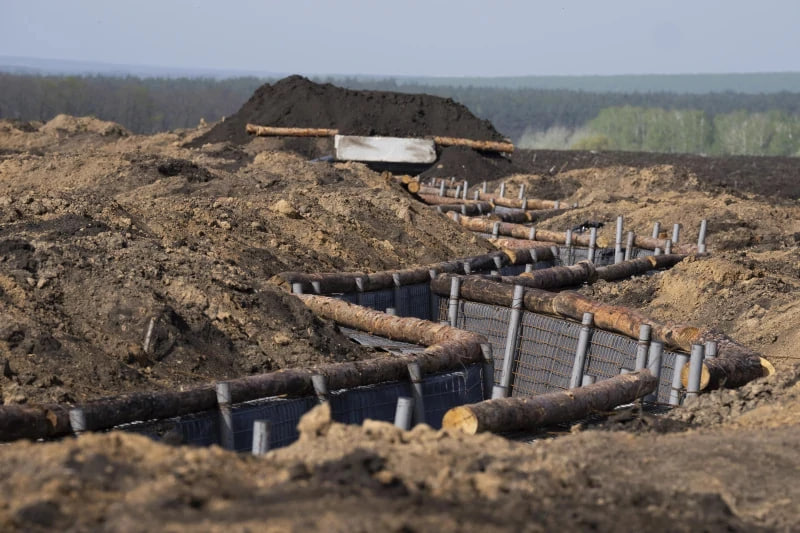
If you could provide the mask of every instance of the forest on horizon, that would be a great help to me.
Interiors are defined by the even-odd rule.
[[[687,93],[669,92],[597,92],[567,89],[506,88],[462,85],[432,85],[394,79],[353,78],[317,79],[352,88],[428,93],[451,98],[465,105],[477,116],[490,120],[498,130],[523,148],[576,149],[610,149],[719,154],[800,155],[800,92],[777,92],[758,94],[738,92]],[[0,73],[0,117],[29,121],[45,121],[61,113],[79,116],[90,115],[119,123],[135,133],[148,133],[197,126],[201,119],[211,122],[233,114],[262,83],[272,81],[253,77],[223,79],[197,78],[151,78],[100,76],[50,76]]]

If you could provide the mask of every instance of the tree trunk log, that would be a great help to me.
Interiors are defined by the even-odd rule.
[[[48,438],[66,434],[70,432],[69,415],[68,408],[60,405],[29,406],[25,405],[7,405],[0,407],[0,441],[11,441],[21,439],[29,439]]]
[[[503,248],[503,252],[509,259],[511,264],[525,264],[534,262],[531,253],[531,249],[535,249],[537,253],[537,261],[552,261],[555,257],[552,252],[551,247],[551,243],[541,243],[540,245],[529,248],[523,248],[519,249],[513,248]],[[490,239],[490,242],[497,243],[501,239]],[[529,241],[532,242],[539,242],[537,241]],[[498,246],[500,244],[494,244]]]
[[[643,249],[654,250],[659,247],[663,252],[666,248],[666,239],[662,239],[643,236],[635,235],[634,240],[634,246]],[[677,245],[673,244],[672,249],[673,253],[686,254],[697,253],[697,244],[689,244]]]
[[[703,343],[710,341],[717,341],[717,357],[704,360],[701,376],[700,390],[722,388],[734,388],[745,384],[753,380],[768,374],[769,370],[765,370],[766,366],[762,363],[762,359],[759,354],[748,348],[739,344],[723,334],[712,330],[706,330],[698,335],[694,342]],[[689,364],[682,369],[681,379],[684,386],[688,386]]]
[[[624,279],[637,275],[642,275],[652,270],[667,268],[671,267],[683,260],[687,256],[679,254],[669,254],[671,255],[649,256],[627,261],[612,265],[597,267],[598,278],[608,281]]]
[[[477,203],[465,204],[467,203],[441,205],[437,206],[442,213],[455,212],[463,215],[474,216],[478,216],[491,213],[493,208],[488,202],[475,202]]]
[[[505,222],[518,223],[529,223],[543,220],[557,216],[567,211],[566,209],[545,209],[531,210],[515,209],[512,211],[506,211],[502,212],[494,211],[491,218]]]
[[[504,153],[513,153],[514,149],[514,145],[508,142],[484,141],[460,138],[434,136],[433,139],[436,144],[442,146],[459,146],[468,147],[476,150],[497,152]]]
[[[264,126],[260,126],[252,124],[247,124],[246,129],[247,133],[259,136],[280,136],[303,137],[332,137],[338,134],[338,130],[334,129],[314,128],[275,127]]]
[[[501,197],[498,195],[491,193],[487,193],[479,192],[479,199],[489,201],[495,205],[510,208],[523,208],[523,200],[517,198],[507,197]],[[556,208],[556,201],[544,200],[532,198],[527,198],[525,202],[527,209],[536,210],[548,210]],[[562,202],[558,202],[560,207]]]
[[[434,195],[430,194],[418,193],[417,196],[421,202],[429,205],[470,204],[476,203],[476,201],[474,200],[443,196]]]
[[[642,370],[637,372],[621,375],[589,385],[565,391],[554,392],[527,398],[514,397],[494,399],[475,404],[456,407],[446,412],[442,422],[443,429],[453,429],[469,434],[484,432],[506,432],[538,429],[543,426],[579,420],[596,413],[605,413],[612,410],[617,406],[631,402],[656,390],[659,381],[647,370]]]
[[[488,240],[495,246],[502,249],[515,250],[545,249],[550,250],[550,247],[556,244],[550,241],[507,238],[489,238]]]
[[[459,224],[472,231],[487,233],[492,233],[495,222],[483,218],[460,216],[458,219]],[[500,235],[509,236],[518,239],[528,239],[531,227],[518,224],[500,222],[499,231]],[[562,244],[566,244],[566,232],[563,233],[540,229],[536,229],[536,240]],[[588,247],[590,239],[589,235],[573,233],[571,241],[573,245],[584,246]],[[608,241],[603,237],[598,235],[596,245],[598,247],[607,247]],[[447,216],[455,218],[452,213]]]
[[[428,195],[439,196],[440,190],[438,187],[420,186],[418,193],[420,195]],[[446,187],[442,196],[449,198],[462,198],[463,192],[456,194],[456,188],[452,188]]]

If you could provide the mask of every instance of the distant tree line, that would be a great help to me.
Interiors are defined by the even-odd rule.
[[[685,94],[670,92],[591,92],[574,90],[427,85],[393,80],[339,79],[317,79],[356,89],[388,90],[417,93],[423,92],[451,98],[464,104],[475,114],[492,122],[499,131],[524,146],[562,148],[576,146],[600,148],[604,146],[625,149],[667,151],[729,153],[797,153],[794,139],[798,137],[796,117],[800,116],[800,95],[796,93],[745,94],[732,92],[701,94]],[[200,120],[214,121],[234,113],[265,80],[256,78],[213,79],[116,77],[108,76],[43,76],[0,73],[0,118],[46,121],[58,114],[89,115],[117,122],[136,133],[148,133],[196,126]]]

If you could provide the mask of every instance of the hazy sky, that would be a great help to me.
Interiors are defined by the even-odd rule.
[[[519,75],[800,71],[800,0],[749,0],[612,0],[532,1],[474,0],[317,1],[103,0],[0,0],[0,55],[20,56],[195,68],[218,68],[313,74],[342,73],[405,75]]]

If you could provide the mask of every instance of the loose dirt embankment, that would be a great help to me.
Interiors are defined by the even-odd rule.
[[[583,290],[603,300],[642,308],[659,319],[714,325],[778,362],[778,374],[735,391],[716,391],[670,416],[669,434],[587,431],[530,446],[490,436],[468,438],[419,428],[405,435],[383,423],[354,427],[332,424],[318,411],[304,422],[301,442],[259,460],[212,449],[173,448],[126,434],[92,435],[47,445],[13,444],[0,449],[0,484],[10,496],[0,503],[0,523],[5,531],[68,528],[150,529],[243,528],[373,530],[382,526],[397,530],[605,529],[710,530],[798,529],[800,522],[797,504],[798,372],[788,364],[796,344],[797,206],[743,190],[722,191],[700,166],[691,171],[676,157],[674,165],[624,166],[541,172],[543,157],[525,164],[516,154],[509,194],[523,181],[533,196],[580,202],[582,207],[541,224],[558,231],[587,220],[605,221],[610,233],[617,214],[626,215],[626,227],[647,235],[657,219],[668,232],[674,222],[682,223],[684,240],[694,239],[700,218],[708,218],[711,258],[687,262],[665,273],[615,284],[599,283]],[[102,133],[107,127],[66,126],[64,117],[53,129],[4,123],[0,131],[0,381],[4,401],[65,400],[151,387],[172,387],[286,366],[370,356],[345,341],[332,326],[315,319],[296,300],[266,286],[268,276],[282,270],[384,269],[472,255],[490,248],[358,164],[322,165],[275,152],[254,156],[261,145],[218,143],[194,151],[179,147],[204,131],[179,132],[146,137]],[[157,332],[150,354],[140,349],[150,318],[156,318]],[[781,191],[776,180],[762,194]]]

